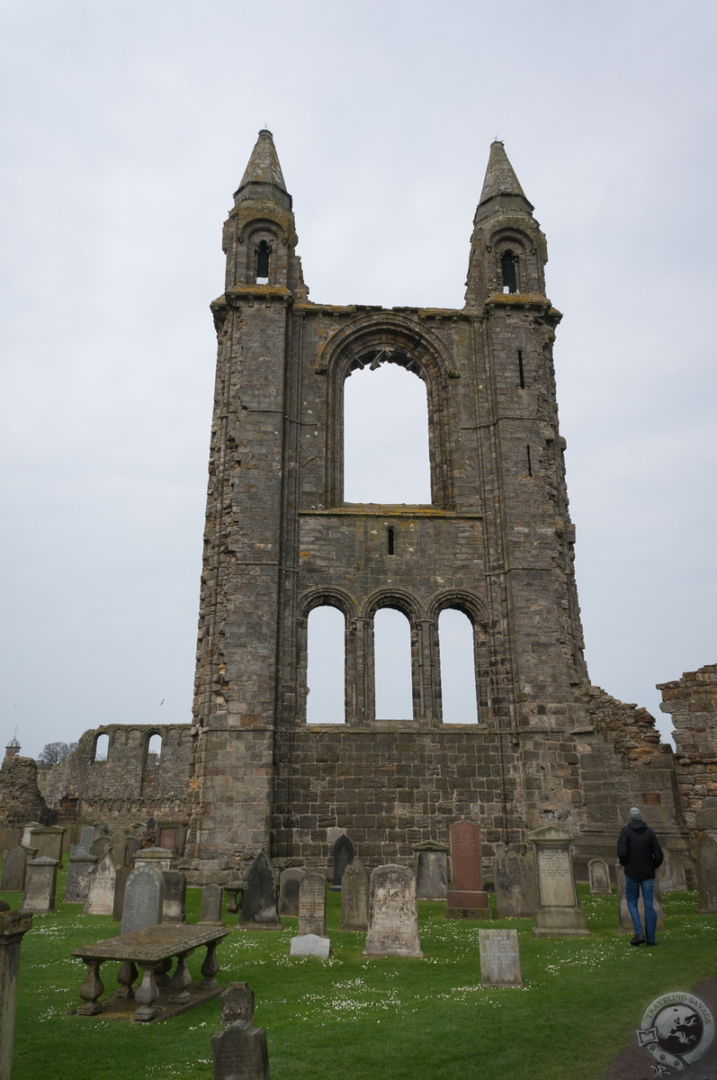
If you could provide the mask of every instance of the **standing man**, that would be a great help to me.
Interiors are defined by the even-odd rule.
[[[618,859],[624,869],[626,880],[626,899],[635,932],[630,944],[637,946],[646,943],[649,947],[656,944],[657,913],[654,906],[655,872],[664,858],[657,836],[644,821],[639,808],[634,807],[629,810],[629,822],[622,829],[618,839],[617,848]],[[641,890],[643,898],[646,924],[643,932],[638,905]]]

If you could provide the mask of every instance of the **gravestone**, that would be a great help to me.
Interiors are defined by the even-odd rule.
[[[163,825],[159,827],[158,845],[169,850],[174,854],[178,854],[178,829],[176,825]]]
[[[113,920],[121,923],[123,916],[126,887],[129,876],[133,868],[126,866],[117,867],[112,915]]]
[[[312,873],[307,873],[300,884],[299,893],[299,905],[298,928],[299,935],[316,935],[320,937],[325,936],[326,924],[326,881],[324,875]]]
[[[111,841],[110,837],[104,834],[100,834],[95,836],[90,849],[91,853],[101,860],[111,845]]]
[[[242,900],[240,925],[251,925],[267,929],[282,929],[277,912],[275,883],[270,863],[265,853],[261,851],[251,865],[247,877]]]
[[[1,887],[3,891],[20,891],[24,890],[28,850],[19,844],[9,850],[4,866]]]
[[[96,827],[93,825],[84,825],[80,827],[79,845],[86,851],[91,852],[92,843],[93,843],[96,837]]]
[[[279,915],[298,916],[299,912],[299,892],[300,884],[305,875],[305,871],[298,867],[291,867],[282,871],[280,876],[279,895]]]
[[[222,888],[217,884],[208,884],[202,890],[200,917],[199,921],[202,923],[221,923],[222,919]]]
[[[696,858],[697,880],[699,892],[699,913],[717,912],[717,839],[709,833],[705,832],[700,838],[696,846]]]
[[[140,848],[140,838],[136,835],[131,835],[126,838],[125,853],[125,864],[131,867],[134,865],[137,852]]]
[[[687,885],[683,863],[677,860],[667,848],[663,847],[663,862],[656,872],[656,879],[658,880],[661,893],[687,890]]]
[[[331,945],[330,938],[311,933],[292,937],[290,947],[290,956],[311,956],[323,959],[329,958],[331,951]]]
[[[580,907],[575,881],[570,851],[573,835],[551,826],[547,826],[530,834],[529,838],[536,847],[538,890],[538,905],[533,933],[537,936],[589,936],[584,913]]]
[[[58,861],[62,866],[63,840],[66,829],[60,826],[36,826],[31,829],[30,836],[30,847],[37,849],[38,857],[47,857]]]
[[[511,987],[523,987],[523,982],[518,933],[513,929],[479,929],[480,966],[482,986],[486,988]]]
[[[341,929],[349,931],[366,931],[368,927],[368,911],[369,877],[366,869],[363,864],[357,857],[345,869],[342,885],[341,906]]]
[[[418,899],[441,900],[446,900],[448,885],[448,846],[431,840],[414,846],[414,851],[416,855],[416,869],[417,895]]]
[[[185,922],[186,875],[181,871],[163,871],[164,883],[164,898],[162,922]]]
[[[491,913],[489,899],[482,886],[481,857],[481,840],[480,827],[475,823],[464,819],[450,825],[451,884],[447,894],[446,918],[489,918]]]
[[[590,890],[592,895],[607,895],[611,893],[612,889],[608,864],[604,859],[599,858],[595,858],[588,861],[588,873]]]
[[[30,849],[35,847],[32,843],[31,836],[33,829],[42,827],[39,822],[28,822],[23,828],[22,837],[20,841],[21,846]]]
[[[355,856],[355,848],[351,840],[346,834],[342,834],[335,842],[332,849],[332,889],[337,890],[341,888],[343,876],[346,868]]]
[[[618,885],[619,911],[620,926],[623,931],[633,933],[634,929],[626,899],[625,888],[626,884],[624,870],[618,863],[616,869],[616,877]],[[653,905],[658,915],[657,930],[665,930],[664,912],[661,902],[661,892],[659,882],[656,877]],[[645,923],[644,901],[641,893],[638,902],[638,909],[644,933]]]
[[[86,914],[107,915],[112,915],[114,906],[114,900],[117,871],[107,850],[98,861],[89,879],[88,894],[84,909]]]
[[[266,1033],[263,1028],[257,1028],[247,1021],[237,1020],[222,1031],[213,1036],[212,1041],[214,1064],[214,1080],[269,1080],[269,1066]]]
[[[0,1080],[11,1080],[15,1026],[17,982],[20,961],[20,953],[23,936],[32,926],[33,916],[27,912],[8,911],[0,913],[0,1002],[2,1006],[0,1010]]]
[[[537,873],[534,848],[526,851],[523,845],[513,847],[501,847],[496,853],[493,864],[494,886],[498,916],[502,918],[534,916],[538,906],[537,883]]]
[[[38,856],[27,862],[24,897],[22,907],[23,911],[38,913],[45,913],[55,910],[55,898],[57,875],[59,861],[46,856]]]
[[[81,848],[71,855],[65,893],[65,901],[72,903],[84,903],[87,898],[90,878],[97,862],[96,857]]]
[[[255,1006],[255,993],[246,982],[234,982],[229,984],[225,991],[221,995],[221,1020],[225,1027],[238,1020],[250,1023],[253,1021]]]
[[[127,838],[123,830],[116,830],[111,834],[110,841],[110,856],[116,868],[118,868],[126,865]]]
[[[173,853],[165,848],[155,847],[149,847],[147,848],[141,848],[135,853],[134,866],[147,865],[151,865],[161,871],[170,871]]]
[[[418,926],[415,879],[413,872],[407,868],[396,864],[389,864],[375,868],[371,876],[369,903],[369,922],[364,955],[390,955],[412,957],[422,957]]]
[[[134,868],[130,873],[125,890],[124,905],[121,926],[121,934],[142,930],[161,922],[164,896],[164,881],[162,872],[149,864]]]

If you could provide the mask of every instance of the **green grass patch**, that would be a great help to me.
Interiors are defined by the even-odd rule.
[[[647,1003],[664,992],[689,989],[716,972],[717,915],[698,915],[696,893],[669,894],[663,898],[667,925],[656,949],[630,948],[629,937],[617,929],[617,897],[593,897],[580,890],[592,937],[577,940],[534,938],[531,920],[446,921],[442,904],[426,903],[419,906],[424,960],[363,957],[364,934],[340,932],[340,895],[328,893],[328,924],[334,952],[328,961],[289,957],[290,937],[296,933],[296,920],[286,919],[282,932],[236,930],[219,946],[220,982],[247,981],[257,994],[256,1024],[267,1028],[272,1080],[505,1080],[593,1080],[601,1075],[638,1026]],[[22,946],[13,1076],[21,1080],[122,1080],[151,1079],[212,1080],[211,1035],[220,1028],[218,999],[166,1021],[149,1025],[72,1015],[85,967],[70,954],[78,946],[117,934],[119,926],[108,917],[85,916],[78,905],[61,904],[56,914],[36,915]],[[483,990],[480,984],[478,929],[489,925],[519,930],[525,989]],[[198,918],[199,890],[188,890],[188,922]],[[101,970],[106,992],[112,992],[117,965],[106,963]],[[198,979],[204,949],[189,960],[193,976]],[[4,893],[2,898],[19,907],[19,894]]]

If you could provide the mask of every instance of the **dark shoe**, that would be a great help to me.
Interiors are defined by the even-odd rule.
[[[654,941],[647,941],[646,944],[648,946],[656,946],[658,942]]]
[[[631,945],[636,946],[642,945],[645,941],[644,936],[640,934],[635,934],[630,943]]]

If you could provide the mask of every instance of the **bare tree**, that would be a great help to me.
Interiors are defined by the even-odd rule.
[[[43,765],[49,766],[53,766],[62,762],[76,749],[78,743],[53,742],[45,745],[38,758],[38,762]]]

